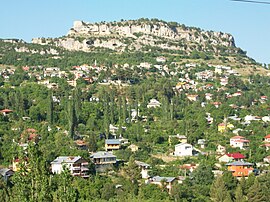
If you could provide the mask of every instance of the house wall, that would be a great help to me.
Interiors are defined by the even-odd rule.
[[[192,152],[193,148],[192,146],[188,144],[184,144],[184,145],[175,146],[175,156],[192,156]]]
[[[252,174],[253,169],[252,167],[242,166],[229,166],[228,169],[228,171],[233,171],[233,176],[237,177],[246,176],[248,176],[251,172]]]

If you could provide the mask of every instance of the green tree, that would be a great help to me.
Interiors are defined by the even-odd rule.
[[[244,197],[243,192],[241,184],[238,184],[235,191],[235,202],[246,202],[247,201],[245,195]]]
[[[224,202],[227,196],[227,189],[224,182],[222,177],[220,176],[216,178],[211,187],[210,194],[211,200],[215,202]]]
[[[73,180],[69,170],[65,168],[63,169],[65,170],[60,173],[55,180],[57,180],[57,188],[55,192],[53,194],[53,199],[54,201],[65,202],[76,201],[78,197],[75,189],[72,185],[72,182]]]
[[[262,186],[259,182],[257,178],[256,178],[253,185],[249,188],[247,196],[249,201],[256,202],[266,202],[267,200],[266,192],[265,191]]]
[[[48,102],[47,117],[47,121],[51,124],[53,124],[53,118],[54,120],[53,113],[54,115],[53,108],[54,108],[53,103],[52,94],[49,94],[48,98]]]

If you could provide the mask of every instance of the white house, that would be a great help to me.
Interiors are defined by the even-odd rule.
[[[141,169],[141,175],[142,179],[148,179],[150,177],[148,173],[150,167],[151,167],[150,165],[140,161],[135,161],[135,164],[139,166]]]
[[[80,176],[86,178],[90,177],[89,176],[88,173],[89,169],[87,168],[88,166],[88,162],[81,157],[79,156],[60,156],[55,159],[55,160],[51,162],[51,165],[52,173],[59,174],[66,168],[70,170],[71,174],[74,176]]]
[[[231,138],[230,139],[230,146],[236,148],[245,149],[249,147],[249,142],[251,142],[244,137],[240,136],[235,136]]]
[[[151,108],[154,107],[152,108],[160,107],[161,103],[157,100],[155,99],[151,99],[147,106],[147,108]]]
[[[193,146],[191,144],[185,143],[181,143],[176,145],[175,146],[175,150],[174,155],[177,156],[192,156]]]

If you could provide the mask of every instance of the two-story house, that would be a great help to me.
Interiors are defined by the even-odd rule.
[[[95,164],[95,168],[97,172],[105,172],[107,170],[112,169],[114,164],[116,164],[117,160],[116,161],[116,156],[109,152],[103,151],[99,151],[95,153],[94,153],[91,155],[90,156],[91,161]]]
[[[243,150],[248,148],[249,146],[250,141],[245,138],[246,137],[239,136],[235,136],[231,138],[230,139],[230,145],[231,147],[243,149]]]
[[[181,143],[176,145],[175,146],[175,150],[174,155],[177,156],[192,156],[193,146],[191,144],[185,143]]]
[[[120,140],[118,139],[106,139],[105,142],[105,150],[108,151],[119,150],[120,148]]]
[[[51,167],[52,173],[59,174],[64,171],[65,168],[69,170],[73,176],[80,176],[84,178],[88,178],[89,176],[88,172],[89,172],[88,166],[88,162],[81,157],[79,156],[60,156],[55,159],[55,160],[51,162]]]
[[[226,164],[227,168],[228,166],[228,171],[231,171],[233,175],[233,176],[238,177],[242,177],[242,176],[246,177],[253,172],[254,168],[252,166],[254,165],[251,163],[239,161],[237,161],[230,163]]]

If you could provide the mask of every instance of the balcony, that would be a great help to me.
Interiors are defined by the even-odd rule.
[[[82,166],[86,166],[90,163],[86,162],[81,163]]]
[[[81,167],[81,171],[87,171],[90,170],[86,167]]]
[[[77,166],[76,167],[72,167],[69,169],[73,171],[73,170],[77,171],[75,170],[81,170],[81,167]]]

